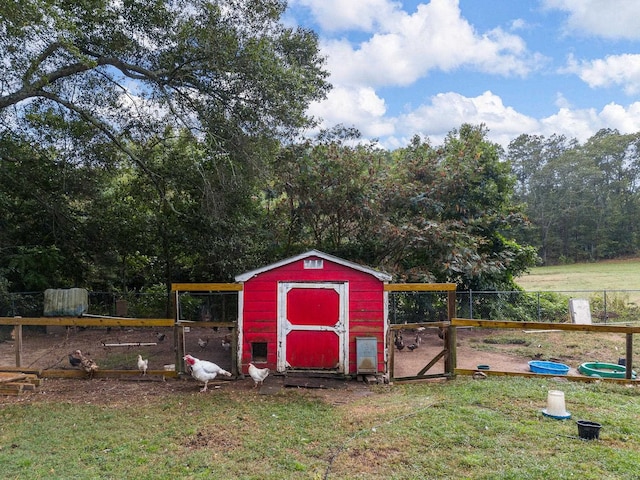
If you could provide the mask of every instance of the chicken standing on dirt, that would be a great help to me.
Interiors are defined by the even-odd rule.
[[[88,374],[89,378],[93,378],[94,374],[99,368],[97,364],[93,360],[89,358],[84,356],[80,350],[75,350],[75,356],[80,359],[80,367]]]
[[[204,383],[204,387],[199,391],[203,392],[207,392],[208,382],[214,380],[218,374],[226,376],[232,376],[231,373],[223,369],[216,364],[208,361],[199,359],[187,354],[184,356],[184,360],[190,368],[192,377],[197,380]]]
[[[251,377],[254,381],[254,388],[258,387],[258,384],[262,385],[263,381],[266,379],[270,372],[269,368],[263,368],[261,369],[254,366],[253,363],[249,363],[248,372]]]
[[[137,361],[137,365],[138,369],[142,372],[143,375],[146,375],[148,367],[148,359],[143,359],[141,355],[139,353]]]

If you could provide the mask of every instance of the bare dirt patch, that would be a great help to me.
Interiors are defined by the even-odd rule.
[[[478,365],[488,365],[492,370],[512,372],[528,371],[528,361],[533,359],[514,352],[509,344],[500,345],[500,351],[493,352],[480,350],[476,347],[490,334],[479,329],[458,329],[456,352],[457,356],[456,367],[463,369],[476,369]],[[438,336],[438,330],[434,328],[428,328],[421,331],[411,330],[401,331],[405,346],[402,350],[394,349],[394,377],[398,378],[414,376],[444,349],[444,340]],[[444,359],[441,359],[425,373],[430,374],[444,373]],[[417,345],[416,349],[410,350],[408,345]]]

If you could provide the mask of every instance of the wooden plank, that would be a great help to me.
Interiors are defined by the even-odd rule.
[[[15,337],[15,345],[14,343],[15,350],[15,354],[16,366],[20,367],[22,364],[22,346],[23,334],[22,325],[17,325],[14,327]]]
[[[174,326],[174,319],[162,318],[137,318],[125,319],[119,318],[97,317],[0,317],[0,325],[31,325],[54,326],[90,326],[105,327],[109,326],[136,327],[170,327]]]
[[[620,333],[629,334],[636,333],[640,333],[640,326],[613,325],[605,324],[580,324],[540,322],[524,322],[506,321],[480,320],[453,318],[450,323],[455,327],[466,326],[489,328],[504,328],[527,329],[531,330],[550,329],[569,331],[586,331]]]
[[[204,328],[221,328],[225,327],[230,328],[237,328],[237,322],[207,322],[201,321],[181,320],[177,321],[177,326],[185,327]]]
[[[570,381],[585,382],[607,382],[627,384],[627,383],[634,384],[640,383],[640,380],[632,380],[612,378],[569,375],[561,375],[541,374],[530,372],[514,372],[490,370],[482,370],[483,373],[487,375],[504,376],[513,376],[535,378],[559,378],[566,379]],[[480,370],[474,369],[463,369],[455,368],[455,374],[466,375],[472,375]]]
[[[6,389],[0,387],[0,395],[11,396],[16,396],[22,394],[22,390],[21,389],[7,388]]]
[[[184,292],[205,291],[209,292],[224,291],[239,291],[243,290],[243,285],[238,283],[173,283],[171,287],[172,292]]]
[[[633,371],[632,372],[633,354],[633,335],[627,332],[626,337],[626,350],[625,363],[626,367],[625,378],[628,379],[632,379]]]
[[[443,378],[448,379],[452,377],[446,373],[442,373],[440,374],[432,374],[417,376],[398,377],[393,379],[393,383],[404,383],[414,381],[426,380],[441,379]]]
[[[402,330],[404,329],[409,330],[421,328],[427,328],[448,327],[451,323],[447,321],[434,321],[432,322],[415,323],[399,324],[393,324],[389,325],[389,329],[394,330]]]
[[[35,391],[36,387],[34,384],[26,382],[11,382],[13,383],[2,384],[2,388],[6,388],[6,387],[18,389],[20,391]]]
[[[38,375],[41,373],[41,369],[28,368],[24,368],[13,366],[0,366],[0,372],[17,372],[27,374],[31,374]]]
[[[455,291],[458,286],[454,283],[435,283],[431,284],[415,283],[407,283],[403,284],[384,284],[384,291],[396,291],[400,292],[405,291],[427,291],[436,292]]]
[[[21,372],[0,372],[0,383],[6,383],[13,382],[27,378],[27,375]]]
[[[448,349],[444,349],[436,355],[429,363],[418,372],[417,376],[422,376],[432,367],[444,356],[448,354]]]

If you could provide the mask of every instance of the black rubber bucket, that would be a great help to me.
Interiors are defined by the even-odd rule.
[[[602,426],[600,423],[590,421],[582,420],[577,420],[578,430],[578,434],[581,439],[589,440],[598,439],[600,430]]]

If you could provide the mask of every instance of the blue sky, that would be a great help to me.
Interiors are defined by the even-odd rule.
[[[339,124],[357,127],[366,139],[377,139],[384,148],[404,147],[416,133],[429,138],[435,144],[441,143],[446,134],[463,123],[486,124],[490,139],[505,146],[522,133],[546,136],[560,134],[583,142],[602,128],[612,128],[624,133],[640,132],[640,0],[435,0],[429,1],[353,0],[289,0],[286,22],[313,29],[318,35],[333,88],[325,101],[310,106],[310,113],[321,120],[323,129]]]

